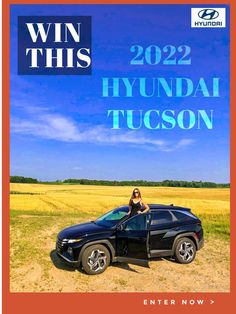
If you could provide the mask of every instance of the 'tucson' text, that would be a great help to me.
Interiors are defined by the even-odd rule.
[[[199,110],[195,111],[191,110],[185,110],[177,111],[169,109],[165,110],[158,110],[152,109],[147,111],[141,110],[108,110],[108,118],[110,118],[112,122],[112,129],[120,129],[121,127],[125,127],[129,129],[136,130],[140,129],[144,127],[151,130],[158,130],[162,129],[169,130],[177,128],[184,130],[189,130],[195,128],[199,129],[203,128],[212,129],[213,127],[213,110]]]

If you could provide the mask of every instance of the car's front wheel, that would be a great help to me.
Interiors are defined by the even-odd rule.
[[[182,238],[180,239],[179,239],[175,248],[175,256],[174,256],[176,261],[182,264],[186,264],[190,263],[195,259],[196,253],[196,246],[195,244],[191,239],[187,238]]]
[[[110,254],[108,250],[105,246],[101,245],[92,245],[85,249],[82,256],[82,266],[84,270],[87,274],[94,275],[104,272],[110,263]]]

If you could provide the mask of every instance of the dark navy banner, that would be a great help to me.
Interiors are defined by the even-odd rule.
[[[91,74],[91,16],[18,16],[18,74],[49,75],[87,75]]]

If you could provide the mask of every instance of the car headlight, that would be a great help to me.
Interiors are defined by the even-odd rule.
[[[67,243],[71,244],[69,243],[75,243],[81,241],[81,239],[69,239]]]

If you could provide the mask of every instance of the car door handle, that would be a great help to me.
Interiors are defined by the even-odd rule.
[[[175,231],[178,231],[182,229],[179,227],[174,228]]]

